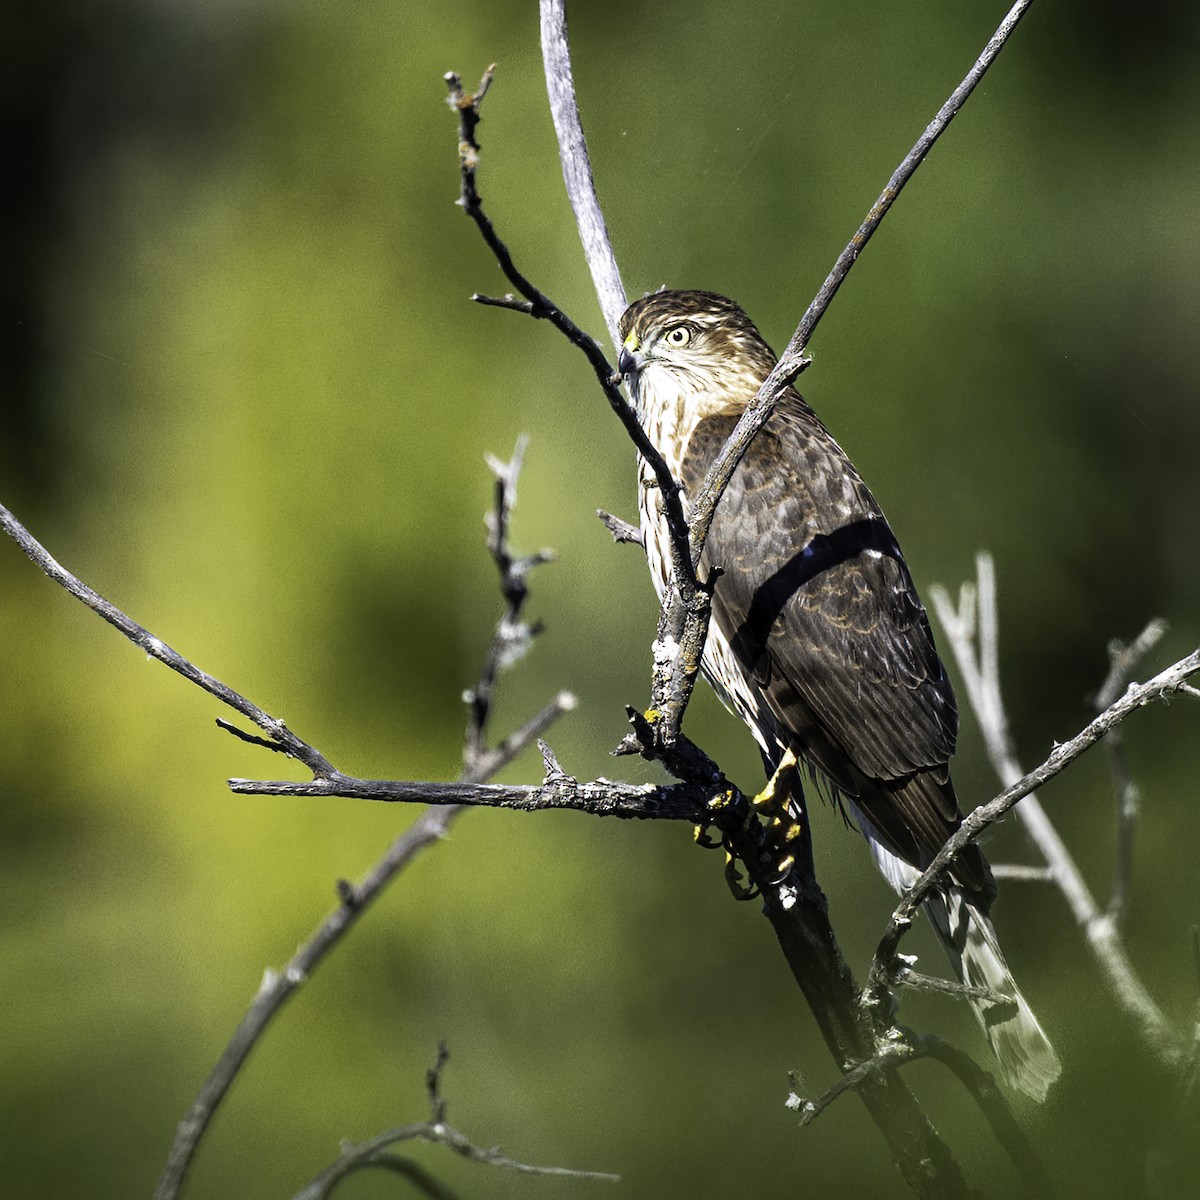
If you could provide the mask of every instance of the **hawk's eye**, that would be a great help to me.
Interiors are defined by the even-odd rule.
[[[672,327],[665,332],[664,339],[669,346],[676,349],[686,347],[691,339],[691,331],[689,327],[681,324]]]

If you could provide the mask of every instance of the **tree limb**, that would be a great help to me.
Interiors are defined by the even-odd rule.
[[[604,818],[681,820],[695,823],[704,817],[706,804],[727,794],[727,790],[691,781],[664,786],[627,784],[603,779],[591,782],[580,782],[566,775],[550,779],[540,786],[524,785],[426,782],[358,779],[339,774],[335,779],[304,781],[266,781],[236,778],[228,780],[232,791],[239,794],[303,797],[335,797],[388,802],[416,803],[439,806],[484,807],[530,812],[558,809],[581,811]]]
[[[7,507],[0,505],[0,527],[46,575],[106,621],[142,650],[251,721],[268,735],[269,748],[278,750],[302,763],[318,778],[334,778],[337,770],[315,748],[293,734],[280,719],[272,716],[245,697],[195,665],[139,624],[56,561]]]
[[[1111,995],[1133,1020],[1135,1028],[1153,1053],[1168,1065],[1174,1065],[1183,1051],[1181,1040],[1141,980],[1127,954],[1116,924],[1099,908],[1075,860],[1035,794],[1031,793],[1016,807],[1017,818],[1042,857],[1051,881],[1062,893],[1097,962]],[[945,631],[983,735],[988,757],[1002,784],[1011,787],[1025,774],[1016,757],[1000,686],[998,639],[998,613],[994,564],[989,553],[977,554],[977,584],[963,584],[957,610],[942,587],[931,588],[931,603]],[[1111,669],[1102,691],[1115,703],[1118,686]],[[1190,686],[1181,682],[1176,689],[1187,695]]]
[[[596,193],[573,82],[564,0],[540,0],[540,33],[545,76],[551,112],[557,136],[564,180],[597,296],[612,345],[619,346],[618,323],[627,303],[625,291]]]
[[[1051,779],[1137,709],[1178,692],[1186,679],[1200,671],[1199,649],[1141,685],[1131,685],[1123,695],[1068,742],[1057,745],[1045,762],[1013,783],[996,798],[972,811],[897,906],[876,952],[869,975],[869,987],[878,990],[884,986],[902,936],[911,925],[917,909],[928,894],[941,883],[961,850],[1034,790]],[[1156,1010],[1140,1012],[1148,1033],[1154,1020],[1152,1041],[1159,1053],[1175,1060],[1174,1037]],[[1105,955],[1111,978],[1117,973],[1118,958],[1111,953]],[[1110,951],[1114,943],[1111,931],[1106,941]],[[1130,981],[1122,980],[1122,993]],[[1130,1004],[1127,994],[1123,1002]]]

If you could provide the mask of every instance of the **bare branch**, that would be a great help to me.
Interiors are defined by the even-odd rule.
[[[787,1105],[799,1111],[801,1128],[808,1126],[842,1095],[860,1089],[863,1083],[873,1075],[889,1070],[922,1056],[919,1049],[905,1040],[886,1044],[874,1056],[859,1063],[844,1073],[838,1081],[814,1100],[801,1098],[793,1092],[788,1098]]]
[[[1044,1171],[1030,1142],[1014,1117],[1006,1099],[989,1074],[964,1052],[938,1038],[930,1036],[916,1037],[906,1034],[882,1042],[874,1055],[851,1068],[831,1087],[814,1101],[799,1096],[794,1075],[787,1106],[801,1112],[801,1127],[809,1125],[843,1094],[859,1090],[873,1077],[922,1058],[932,1058],[949,1068],[975,1101],[999,1142],[1029,1185],[1041,1184],[1045,1180]]]
[[[615,542],[620,543],[631,543],[644,547],[644,538],[640,528],[604,510],[597,510],[597,515],[611,533]]]
[[[678,485],[619,389],[621,382],[596,341],[587,334],[516,268],[513,257],[484,210],[476,179],[480,150],[477,134],[484,85],[473,95],[464,91],[460,77],[452,72],[445,74],[451,107],[459,114],[461,193],[459,203],[478,229],[508,280],[529,303],[529,315],[548,320],[586,355],[609,403],[652,472],[663,499],[664,516],[670,533],[672,586],[661,612],[655,643],[651,706],[655,756],[676,773],[697,757],[689,753],[679,754],[680,726],[701,662],[711,607],[709,589],[696,578],[695,563]],[[522,304],[491,298],[499,307],[526,309]],[[561,87],[570,84],[569,75],[558,77]],[[492,68],[483,77],[490,84]],[[559,35],[565,36],[565,27],[559,27]]]
[[[997,880],[1006,880],[1030,882],[1056,883],[1056,877],[1052,868],[1021,864],[992,864],[992,875]]]
[[[529,315],[534,315],[534,306],[531,301],[518,298],[509,293],[501,297],[487,295],[475,292],[469,298],[480,305],[503,308]]]
[[[1179,1047],[1178,1037],[1141,980],[1127,954],[1115,924],[1100,909],[1071,854],[1035,794],[1029,794],[1016,808],[1017,818],[1045,861],[1050,880],[1060,888],[1098,963],[1112,995],[1128,1013],[1151,1050],[1169,1064],[1175,1062]],[[964,583],[956,609],[943,587],[931,588],[931,602],[946,633],[983,735],[988,756],[1003,785],[1011,786],[1025,774],[1015,754],[1001,691],[998,658],[998,611],[994,562],[988,553],[977,554],[977,583]],[[980,645],[977,657],[974,642],[977,632]],[[1187,692],[1188,684],[1181,684],[1178,690]]]
[[[597,296],[612,345],[619,345],[618,322],[626,306],[626,295],[596,193],[573,82],[564,0],[540,0],[541,47],[550,106],[558,141],[564,180]]]
[[[47,576],[96,613],[152,658],[157,660],[253,722],[268,735],[270,749],[277,749],[305,765],[317,778],[333,778],[338,772],[316,749],[293,734],[280,719],[272,716],[219,680],[199,668],[146,629],[57,562],[6,507],[0,504],[0,526]]]
[[[597,342],[581,328],[519,271],[506,244],[501,240],[484,209],[476,181],[480,150],[476,132],[480,118],[480,102],[490,83],[494,67],[485,72],[484,82],[475,94],[464,92],[460,75],[449,71],[444,77],[448,87],[450,107],[459,114],[461,195],[458,203],[475,224],[508,281],[530,303],[529,315],[547,320],[585,355],[613,411],[617,414],[641,456],[651,467],[663,495],[665,515],[671,530],[674,553],[673,564],[680,589],[689,596],[695,589],[687,530],[679,495],[679,486],[641,426],[633,410],[619,390],[621,381]],[[501,307],[519,307],[504,300]]]
[[[1120,731],[1114,731],[1105,742],[1116,805],[1116,846],[1113,876],[1106,913],[1114,926],[1119,925],[1124,915],[1133,872],[1134,838],[1140,793],[1129,772]],[[1160,618],[1151,621],[1129,646],[1114,639],[1108,646],[1109,672],[1095,699],[1096,710],[1102,710],[1114,701],[1127,684],[1140,662],[1167,632],[1167,623]]]
[[[797,327],[775,368],[771,371],[710,468],[700,491],[692,500],[690,530],[694,562],[699,560],[717,503],[753,437],[771,415],[781,395],[808,363],[804,353],[815,329],[853,265],[910,178],[978,84],[1033,1],[1017,0],[967,75],[949,97],[893,174],[860,226],[839,257]]]
[[[930,891],[939,885],[961,851],[1021,800],[1060,772],[1135,710],[1174,694],[1183,680],[1200,671],[1200,650],[1196,650],[1145,683],[1131,686],[1122,698],[1113,704],[1068,742],[1056,745],[1048,759],[988,803],[978,807],[965,818],[959,829],[943,846],[930,865],[897,906],[877,951],[871,970],[873,984],[883,984],[902,934],[910,927],[917,909]]]
[[[414,1140],[447,1146],[461,1156],[475,1162],[521,1174],[611,1182],[620,1182],[620,1175],[558,1167],[535,1166],[516,1161],[502,1154],[498,1148],[486,1149],[474,1145],[465,1135],[446,1123],[446,1102],[441,1093],[441,1076],[449,1057],[444,1044],[439,1047],[437,1062],[425,1075],[432,1110],[429,1121],[399,1127],[380,1134],[359,1145],[345,1145],[340,1156],[297,1195],[293,1200],[326,1200],[343,1179],[359,1170],[382,1167],[404,1175],[427,1195],[438,1200],[453,1199],[453,1193],[416,1164],[388,1152],[395,1145]]]
[[[967,1000],[983,1001],[995,1006],[1007,1006],[1015,1010],[1015,1005],[1011,997],[982,986],[972,986],[918,972],[902,962],[891,974],[890,983],[894,986],[948,995]]]
[[[955,849],[973,839],[1020,798],[1017,816],[1046,861],[1046,869],[1027,868],[1022,877],[1051,880],[1062,890],[1098,961],[1113,996],[1133,1018],[1147,1045],[1167,1064],[1176,1063],[1182,1050],[1178,1037],[1135,972],[1113,922],[1100,911],[1072,857],[1032,791],[1109,732],[1136,707],[1187,689],[1184,680],[1200,668],[1200,652],[1193,653],[1145,684],[1130,688],[1070,742],[1056,747],[1048,760],[1035,771],[1024,775],[1013,750],[999,684],[995,575],[991,557],[982,553],[977,557],[978,585],[964,585],[958,607],[942,587],[931,588],[931,602],[947,634],[994,767],[1006,789],[998,798],[971,813],[919,882],[895,912],[871,970],[872,985],[878,984],[904,931],[897,918],[910,920],[921,898],[952,859]],[[978,657],[975,650],[976,633],[980,644]]]
[[[339,774],[335,779],[306,781],[229,779],[229,788],[237,794],[301,797],[336,797],[385,802],[415,803],[441,807],[484,807],[530,812],[558,809],[585,812],[597,817],[697,821],[704,816],[706,803],[725,794],[725,789],[694,781],[663,786],[625,784],[604,779],[582,783],[567,775],[539,786],[359,779]]]

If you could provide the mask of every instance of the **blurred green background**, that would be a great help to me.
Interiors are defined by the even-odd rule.
[[[546,635],[502,685],[494,729],[504,733],[564,687],[581,703],[549,738],[571,773],[658,780],[655,767],[607,756],[623,731],[622,704],[646,700],[655,604],[637,551],[613,546],[594,509],[634,516],[632,452],[578,354],[543,325],[466,300],[505,286],[456,199],[456,136],[441,73],[500,64],[482,128],[482,195],[522,266],[578,320],[602,332],[561,182],[530,2],[252,3],[53,0],[5,18],[0,495],[62,561],[182,653],[279,715],[348,772],[447,780],[459,769],[462,703],[500,606],[481,521],[492,487],[483,460],[532,435],[513,539],[560,556],[535,577],[532,609]],[[1200,293],[1200,9],[1152,0],[1140,6],[1039,4],[901,200],[821,325],[803,389],[878,492],[921,586],[967,578],[979,547],[998,557],[1005,691],[1027,765],[1085,723],[1111,636],[1131,637],[1155,614],[1173,626],[1146,673],[1200,639],[1200,525],[1196,495]],[[802,1133],[783,1104],[791,1068],[816,1092],[837,1076],[755,905],[731,901],[716,857],[693,849],[687,828],[478,811],[410,869],[291,1004],[237,1081],[196,1161],[189,1197],[289,1196],[352,1139],[425,1115],[421,1073],[446,1038],[451,1121],[522,1160],[621,1172],[621,1187],[500,1175],[430,1147],[415,1154],[466,1196],[900,1195],[880,1138],[851,1098]],[[232,797],[226,776],[277,776],[287,765],[216,730],[217,704],[141,654],[39,574],[7,540],[0,547],[0,1157],[6,1197],[149,1195],[179,1119],[256,989],[334,903],[334,879],[359,876],[414,814],[387,805]],[[778,347],[882,184],[994,29],[1003,5],[653,1],[572,6],[574,65],[602,199],[630,294],[668,283],[737,296]],[[1195,1168],[1196,1129],[1173,1123],[1178,1081],[1155,1065],[1107,994],[1060,897],[1035,885],[1008,883],[996,917],[1010,960],[1066,1063],[1063,1081],[1043,1110],[1016,1103],[1065,1195],[1183,1194]],[[1199,917],[1196,708],[1187,699],[1134,717],[1127,747],[1144,799],[1126,932],[1133,959],[1171,1019],[1186,1028],[1197,1004],[1189,931]],[[816,810],[819,865],[846,954],[861,972],[892,903],[856,837]],[[1103,757],[1093,754],[1043,795],[1099,896],[1111,876],[1113,808]],[[910,1078],[975,1182],[990,1195],[1018,1195],[1018,1183],[969,1103],[937,1067],[918,1064]],[[704,694],[688,727],[748,788],[760,778],[749,737]],[[948,999],[905,996],[904,1019],[985,1054],[969,1016]],[[968,715],[955,768],[964,802],[996,789]],[[995,861],[1029,859],[1011,821],[987,842]],[[345,1197],[405,1195],[399,1180],[357,1176]],[[536,780],[536,754],[505,777]]]

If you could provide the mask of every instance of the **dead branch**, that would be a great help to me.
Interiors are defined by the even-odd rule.
[[[391,1129],[358,1145],[344,1144],[341,1155],[295,1196],[293,1200],[327,1200],[339,1183],[352,1174],[366,1169],[382,1169],[404,1176],[426,1195],[439,1200],[453,1200],[453,1193],[410,1159],[392,1153],[392,1148],[405,1142],[418,1141],[445,1146],[472,1162],[520,1174],[616,1183],[621,1181],[620,1175],[550,1166],[536,1166],[513,1160],[496,1148],[480,1148],[446,1121],[447,1103],[441,1091],[441,1079],[450,1055],[444,1044],[439,1047],[436,1063],[426,1072],[426,1085],[430,1103],[429,1120]]]

